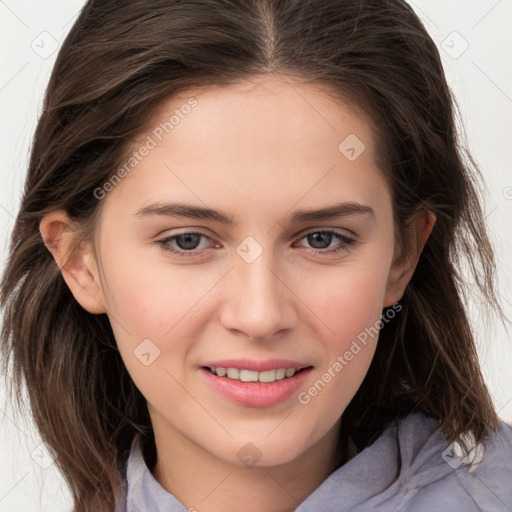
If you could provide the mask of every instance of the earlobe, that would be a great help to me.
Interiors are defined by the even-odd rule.
[[[71,226],[71,222],[65,210],[56,210],[45,215],[41,221],[39,227],[43,242],[54,258],[61,271],[63,278],[76,299],[85,310],[93,314],[106,313],[105,302],[98,274],[95,260],[90,243],[83,243],[78,246]]]
[[[416,214],[410,225],[411,229],[404,237],[404,242],[399,254],[395,258],[389,271],[384,307],[389,307],[401,299],[407,285],[411,279],[424,247],[433,229],[436,219],[435,215],[429,210],[424,210]]]

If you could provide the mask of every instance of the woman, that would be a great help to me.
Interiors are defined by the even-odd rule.
[[[493,258],[474,181],[477,170],[460,156],[454,126],[452,101],[436,47],[411,9],[403,1],[218,1],[158,2],[88,2],[59,52],[34,140],[24,198],[14,230],[10,257],[2,285],[4,362],[12,352],[15,387],[26,382],[37,427],[58,456],[57,462],[73,493],[76,510],[273,510],[499,510],[512,501],[506,475],[510,472],[511,428],[499,421],[481,375],[458,275],[464,258],[483,269],[485,278],[476,280],[487,303],[499,309],[493,289]]]

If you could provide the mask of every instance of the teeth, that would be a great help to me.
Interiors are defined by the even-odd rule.
[[[285,375],[286,377],[290,377],[294,375],[295,371],[295,369],[291,368],[290,369],[286,369],[285,371]]]
[[[243,382],[256,382],[269,383],[293,376],[298,371],[294,368],[282,368],[259,372],[245,369],[216,367],[210,369],[213,373],[221,377],[227,376],[227,378],[234,380],[239,380]]]
[[[256,371],[252,371],[243,369],[239,371],[239,380],[243,381],[244,382],[258,382],[258,372]]]
[[[259,372],[258,378],[259,382],[273,382],[278,379],[276,379],[276,370],[269,370],[267,371]]]
[[[234,380],[240,380],[240,370],[235,368],[228,368],[227,371],[227,377]]]
[[[286,370],[287,369],[281,368],[276,370],[276,380],[280,380],[285,378]]]

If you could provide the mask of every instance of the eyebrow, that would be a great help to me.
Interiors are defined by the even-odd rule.
[[[155,203],[142,208],[135,213],[136,216],[143,217],[154,215],[174,216],[198,219],[210,220],[230,225],[234,224],[235,220],[233,216],[214,209],[181,203]],[[355,215],[369,215],[375,218],[375,211],[369,206],[360,204],[353,202],[344,202],[318,209],[308,210],[296,210],[291,217],[289,221],[291,225],[297,224],[309,221],[326,220]]]

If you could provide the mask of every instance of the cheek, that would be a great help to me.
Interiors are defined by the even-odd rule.
[[[299,403],[308,407],[313,416],[322,418],[326,425],[336,420],[356,393],[367,372],[374,354],[378,338],[387,276],[385,265],[373,261],[371,265],[352,265],[335,273],[331,272],[323,277],[317,275],[315,287],[313,282],[305,283],[302,293],[309,297],[307,303],[317,316],[314,332],[319,339],[323,338],[324,357],[317,371],[317,377],[298,397]]]
[[[342,349],[368,327],[374,325],[382,312],[385,294],[387,278],[386,266],[381,263],[373,262],[367,264],[349,265],[335,269],[331,268],[303,281],[301,285],[301,297],[307,297],[306,303],[316,315],[319,323],[323,325],[322,332],[326,332],[333,350],[337,344]]]
[[[185,382],[184,362],[192,340],[198,337],[197,326],[191,312],[203,292],[202,287],[198,287],[179,279],[180,273],[177,271],[166,276],[155,276],[153,272],[122,265],[109,274],[109,286],[111,290],[109,316],[119,351],[127,370],[138,389],[150,402],[157,397],[166,397],[167,403],[172,403],[173,397],[180,396],[181,390],[177,382]]]
[[[108,290],[109,317],[121,356],[128,372],[137,387],[148,400],[165,397],[165,403],[171,403],[184,394],[179,384],[187,382],[187,361],[191,360],[190,351],[204,335],[205,324],[214,310],[212,299],[220,276],[207,265],[202,268],[192,265],[173,265],[160,260],[149,266],[146,262],[148,258],[134,250],[122,252],[126,255],[120,263],[103,257],[103,273],[107,276]]]
[[[126,257],[119,261],[103,257],[103,273],[107,291],[108,316],[122,358],[128,371],[136,385],[146,397],[159,390],[152,388],[159,383],[168,381],[170,376],[164,372],[168,365],[165,361],[169,348],[167,346],[189,320],[187,313],[192,307],[201,291],[194,282],[188,283],[181,279],[179,270],[165,274],[159,266],[158,273],[155,266],[144,264],[144,259],[137,259],[134,252],[125,251]],[[171,351],[177,357],[182,359],[186,343],[173,344]]]
[[[188,321],[188,315],[216,282],[216,276],[206,270],[202,270],[186,265],[181,266],[168,264],[159,260],[151,264],[147,264],[147,256],[143,252],[123,251],[127,255],[120,263],[104,258],[104,267],[103,272],[106,277],[109,312],[123,337],[128,333],[140,341],[139,337],[163,340],[177,325]]]

